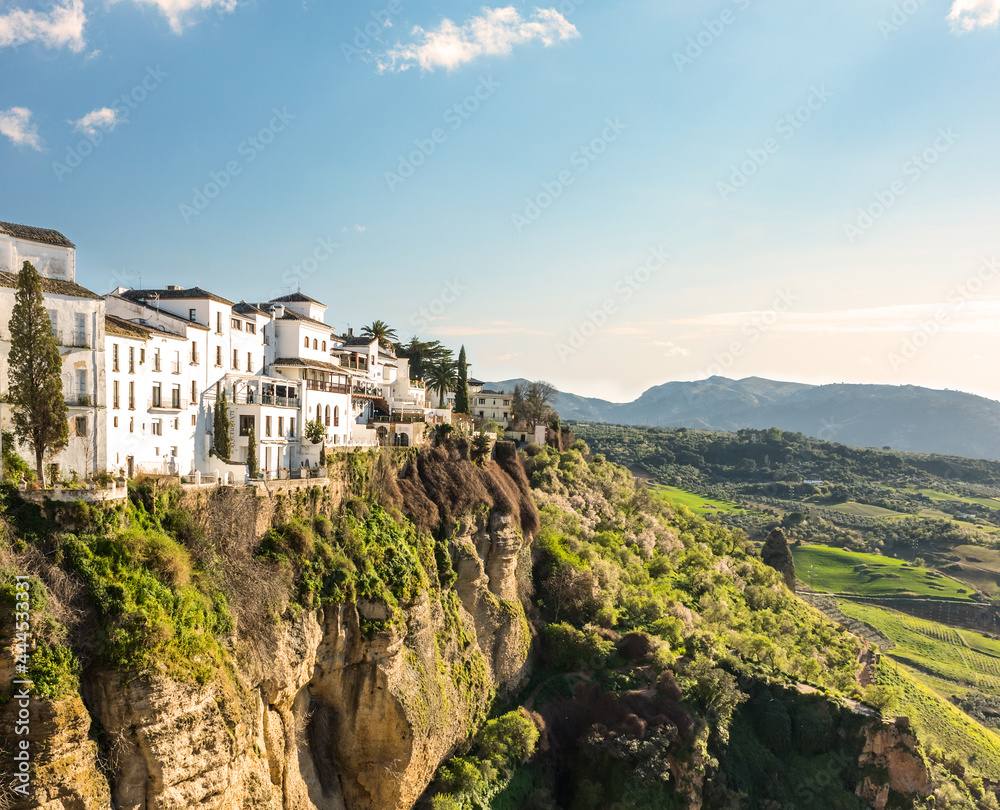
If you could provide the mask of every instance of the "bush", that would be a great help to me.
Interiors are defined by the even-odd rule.
[[[539,739],[539,732],[533,721],[521,711],[516,710],[488,722],[480,735],[479,752],[484,758],[495,762],[500,769],[508,770],[527,761],[533,754]]]
[[[570,671],[583,669],[597,671],[606,668],[609,658],[614,651],[614,643],[602,638],[594,631],[581,631],[565,623],[547,625],[543,628],[542,635],[543,642],[542,653],[554,667]]]
[[[901,699],[900,690],[896,687],[875,684],[868,687],[864,690],[862,698],[863,702],[874,708],[882,714],[888,714],[893,712],[899,706]]]

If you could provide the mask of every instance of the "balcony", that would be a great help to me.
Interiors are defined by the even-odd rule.
[[[59,345],[64,347],[81,348],[90,348],[86,338],[86,332],[71,331],[64,331],[56,332],[55,336]]]
[[[188,406],[188,400],[178,398],[166,399],[155,397],[149,397],[148,402],[148,410],[177,411],[186,410]]]
[[[181,365],[180,361],[172,361],[171,364],[171,374],[181,374]]]
[[[190,365],[199,365],[200,357],[198,352],[192,352],[190,359]]]
[[[283,407],[291,407],[296,408],[300,405],[297,397],[285,397],[267,394],[263,394],[261,398],[260,404],[265,405],[269,405]]]
[[[305,381],[308,390],[320,391],[334,393],[347,394],[351,392],[351,388],[347,383],[333,382],[309,379]]]
[[[357,396],[377,398],[382,397],[381,386],[368,382],[353,380],[352,394]]]
[[[75,393],[77,394],[72,394],[66,398],[67,404],[71,407],[90,407],[93,403],[91,396],[85,393]]]

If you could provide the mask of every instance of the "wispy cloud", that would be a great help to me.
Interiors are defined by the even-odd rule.
[[[94,137],[99,130],[105,133],[111,133],[121,121],[121,117],[115,109],[104,107],[92,111],[76,121],[70,121],[75,130]]]
[[[36,42],[50,48],[68,47],[76,53],[85,48],[84,29],[86,17],[82,0],[70,0],[62,5],[56,6],[48,13],[38,11],[15,8],[6,13],[0,14],[0,48]]]
[[[22,107],[14,107],[0,112],[0,135],[7,136],[16,146],[27,146],[39,151],[43,150],[42,141],[37,131],[37,125],[32,120],[32,114],[29,109]]]
[[[392,71],[401,72],[418,65],[425,70],[431,71],[440,67],[451,70],[484,55],[505,55],[510,53],[514,46],[536,40],[548,47],[556,42],[580,36],[578,30],[553,8],[545,9],[537,8],[527,20],[513,7],[497,8],[484,7],[481,16],[472,17],[460,26],[445,18],[438,27],[429,31],[417,26],[412,31],[413,43],[396,45],[377,60],[379,72]]]
[[[444,326],[435,328],[435,333],[447,336],[482,335],[508,335],[512,334],[530,336],[550,336],[554,333],[526,327],[511,323],[502,325],[479,325],[457,326]]]
[[[954,0],[947,19],[951,22],[953,30],[961,32],[970,32],[979,27],[995,27],[1000,21],[1000,0]]]
[[[219,13],[230,13],[235,10],[237,0],[132,0],[138,4],[154,6],[166,17],[172,30],[179,34],[183,32],[185,26],[191,24],[187,17],[188,13],[194,9],[210,10],[214,9]]]

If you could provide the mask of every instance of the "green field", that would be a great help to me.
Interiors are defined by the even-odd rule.
[[[840,600],[839,607],[844,614],[872,625],[897,645],[885,654],[898,661],[950,685],[945,694],[972,689],[988,694],[1000,693],[1000,642],[984,635],[917,618],[888,609],[865,603]],[[939,684],[931,683],[930,686],[940,688]]]
[[[958,564],[962,569],[954,571],[952,575],[972,585],[992,597],[1000,597],[1000,550],[992,549],[974,545],[961,545],[949,549],[945,554],[945,561]]]
[[[899,687],[903,699],[896,713],[907,717],[925,745],[939,747],[949,754],[960,754],[965,757],[974,771],[992,780],[1000,780],[1000,737],[977,723],[951,704],[937,695],[918,681],[918,674],[904,665],[898,665],[883,656],[876,676],[879,683]]]
[[[877,506],[866,504],[862,504],[848,501],[844,503],[828,505],[824,505],[823,508],[828,510],[857,516],[878,518],[883,517],[900,517],[905,516],[903,513]]]
[[[846,551],[824,546],[803,545],[792,548],[797,578],[815,590],[871,596],[884,596],[910,594],[949,599],[971,599],[970,589],[954,579],[892,558]]]
[[[710,498],[678,488],[660,484],[651,484],[650,488],[657,495],[663,497],[676,504],[682,505],[699,514],[726,513],[733,513],[742,511],[741,507],[733,503],[721,501]]]
[[[937,491],[932,489],[924,489],[906,488],[904,491],[917,494],[922,494],[934,501],[953,501],[981,505],[994,510],[1000,510],[1000,499],[983,497],[965,497]]]

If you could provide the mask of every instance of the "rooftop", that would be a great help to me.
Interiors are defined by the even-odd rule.
[[[343,368],[334,364],[322,361],[297,358],[279,358],[273,361],[272,365],[278,367],[297,367],[314,368],[337,372],[344,372]]]
[[[110,314],[105,314],[105,330],[106,334],[110,334],[137,339],[144,340],[150,336],[149,330],[139,325]]]
[[[89,299],[102,299],[100,296],[74,282],[40,277],[41,287],[44,293]],[[0,287],[17,289],[17,274],[0,271]]]
[[[226,305],[232,306],[233,302],[198,287],[185,289],[181,288],[149,289],[135,290],[126,290],[121,293],[122,297],[132,300],[145,301],[159,299],[187,299],[210,300]]]
[[[295,292],[271,299],[270,303],[311,303],[326,307],[326,305],[314,299],[299,292]]]
[[[20,239],[67,248],[75,248],[74,244],[67,239],[63,234],[55,230],[35,227],[0,221],[0,232],[9,236]]]

